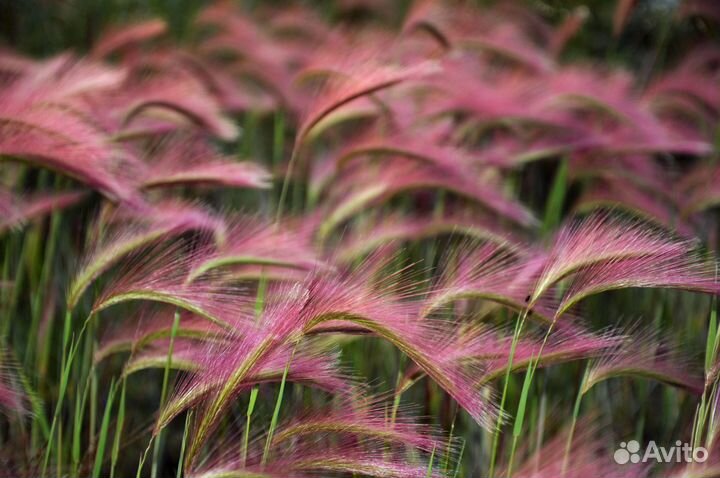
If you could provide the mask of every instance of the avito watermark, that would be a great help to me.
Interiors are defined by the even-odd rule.
[[[644,452],[641,453],[639,441],[631,440],[627,442],[621,442],[619,447],[614,453],[613,457],[616,463],[620,464],[635,463],[646,463],[654,460],[656,463],[701,463],[706,461],[708,457],[708,451],[703,447],[692,447],[689,443],[684,443],[679,440],[675,442],[675,446],[668,447],[658,446],[655,441],[650,441],[645,448]]]

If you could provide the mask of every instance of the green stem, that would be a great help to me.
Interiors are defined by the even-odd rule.
[[[292,351],[284,370],[273,414],[264,449],[261,463],[264,467],[268,459],[275,429],[277,425],[279,414],[281,408],[286,381],[288,372],[297,347],[293,347]]]
[[[248,446],[249,442],[251,419],[255,406],[258,393],[258,387],[254,387],[251,391],[251,395],[250,396],[246,414],[246,420],[245,431],[243,439],[243,445],[241,457],[243,465],[244,466],[246,461],[247,455]]]
[[[141,477],[141,473],[145,463],[147,456],[154,441],[154,436],[151,436],[150,440],[139,461],[138,466],[136,470],[136,478],[140,478]]]
[[[453,478],[457,478],[462,467],[462,459],[466,443],[463,439],[460,451],[458,455],[457,461],[457,465],[455,471],[453,475]]]
[[[67,388],[68,381],[72,364],[78,349],[80,343],[91,317],[87,318],[80,331],[77,340],[71,341],[70,349],[66,361],[63,353],[63,360],[64,364],[62,367],[59,394],[54,413],[50,429],[49,438],[40,475],[45,477],[50,456],[53,450],[53,443],[56,431],[58,427],[58,422]]]
[[[189,430],[192,419],[192,409],[186,415],[186,417],[180,451],[177,468],[176,478],[181,478],[182,476],[183,465],[185,453],[187,442],[187,438],[189,434]]]
[[[512,474],[512,469],[514,461],[516,450],[518,440],[518,436],[514,435],[513,435],[510,455],[508,463],[507,474],[507,478],[511,478]]]
[[[164,407],[166,401],[169,377],[169,372],[171,368],[175,337],[179,326],[180,318],[180,312],[175,312],[169,341],[167,361],[166,362],[163,377],[161,393],[160,410]],[[151,478],[157,478],[158,467],[163,430],[161,428],[154,443],[151,470]]]
[[[83,424],[84,412],[90,388],[90,376],[88,376],[80,400],[75,400],[75,408],[73,416],[72,447],[71,451],[72,465],[72,476],[75,477],[79,476],[79,471],[81,456],[81,439]]]
[[[527,309],[524,309],[521,313],[515,327],[507,366],[504,379],[503,391],[501,397],[499,413],[493,433],[492,449],[488,474],[488,478],[494,478],[495,468],[499,443],[500,434],[503,423],[503,414],[509,386],[510,377],[512,370],[513,362],[517,344],[525,321],[527,316]]]
[[[550,325],[543,339],[537,355],[529,361],[524,380],[519,403],[518,410],[513,429],[513,439],[510,458],[508,466],[508,470],[507,477],[511,478],[512,474],[512,468],[517,441],[522,432],[523,425],[526,412],[528,399],[531,385],[534,378],[535,372],[541,358],[544,348],[551,333],[554,327],[555,319]]]
[[[292,175],[297,156],[297,153],[293,151],[293,153],[290,159],[286,173],[283,180],[280,196],[278,202],[275,219],[275,222],[278,223],[282,217],[284,209],[284,204],[286,199],[289,186],[290,178]]]
[[[573,409],[573,414],[571,424],[566,443],[563,460],[561,478],[565,477],[568,467],[571,447],[575,429],[579,414],[583,394],[584,386],[590,369],[587,365],[580,385]]]
[[[111,413],[116,390],[116,384],[114,380],[111,383],[101,424],[101,428],[96,451],[95,460],[93,468],[92,478],[99,478],[103,462],[103,458],[106,445]]]
[[[454,433],[455,425],[457,417],[457,413],[454,413],[453,420],[451,424],[449,435],[446,448],[443,469],[443,471],[446,475],[449,471],[450,457],[452,449],[452,442],[454,437]]]
[[[405,355],[400,353],[398,369],[395,388],[396,392],[394,397],[392,410],[391,415],[391,424],[394,424],[396,419],[398,409],[401,402],[401,398],[403,391],[398,388],[400,384],[403,376],[402,370],[405,362]]]
[[[118,414],[116,427],[111,455],[111,465],[110,478],[114,478],[115,469],[116,467],[119,454],[121,439],[124,426],[126,401],[126,391],[127,379],[125,375],[122,376],[122,384],[120,398],[120,402],[118,406]]]
[[[435,455],[435,447],[434,445],[429,460],[427,471],[426,474],[426,478],[431,478],[433,474],[432,470],[433,470],[434,459]]]

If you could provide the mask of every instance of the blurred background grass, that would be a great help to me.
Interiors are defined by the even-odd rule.
[[[69,48],[79,51],[86,50],[107,26],[138,18],[158,16],[166,20],[173,35],[179,39],[186,39],[193,16],[207,2],[196,0],[0,0],[0,36],[3,44],[33,55],[49,55]],[[530,6],[555,25],[576,8],[586,8],[589,14],[588,20],[565,54],[570,58],[601,58],[622,63],[634,68],[640,67],[637,60],[656,47],[680,2],[676,0],[639,0],[621,37],[617,39],[613,38],[611,24],[615,2],[608,0],[527,0],[520,2]],[[718,33],[703,19],[697,18],[688,23],[674,24],[667,34],[667,54],[671,59],[675,53],[683,51],[682,45],[710,35],[718,39]],[[331,22],[368,20],[357,8],[349,12],[331,0],[299,2],[315,9]],[[407,0],[397,0],[394,4],[393,17],[387,20],[397,24],[401,22],[411,2]],[[283,5],[283,0],[245,0],[237,2],[249,10],[264,5]],[[480,5],[495,3],[488,0],[477,0]]]

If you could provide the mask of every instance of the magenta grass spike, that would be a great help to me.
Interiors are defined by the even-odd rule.
[[[192,471],[191,476],[212,476],[227,474],[231,476],[314,476],[318,473],[351,473],[363,476],[397,478],[446,476],[438,469],[428,468],[426,458],[428,454],[437,458],[455,453],[455,447],[439,441],[435,430],[417,422],[410,417],[401,415],[392,423],[388,422],[382,402],[361,398],[356,403],[344,408],[339,407],[299,414],[281,425],[272,436],[271,455],[267,461],[262,460],[255,441],[245,460],[238,456],[233,446],[219,448],[208,463]],[[402,457],[410,452],[416,457],[410,461]],[[297,442],[303,439],[310,440],[304,445]],[[325,447],[325,453],[320,453],[318,447]],[[260,436],[260,443],[266,437]],[[419,451],[424,456],[418,457]]]
[[[114,211],[104,219],[111,228],[94,244],[95,248],[87,253],[76,273],[67,293],[68,308],[74,308],[80,298],[93,281],[104,272],[128,256],[139,253],[145,248],[177,237],[189,231],[210,232],[218,243],[222,243],[226,236],[225,224],[221,218],[215,217],[207,210],[193,205],[175,201],[166,201],[156,204],[149,204],[136,208],[121,208]],[[97,230],[101,229],[99,224]]]
[[[116,201],[132,201],[137,200],[132,184],[118,172],[118,166],[123,163],[123,157],[108,139],[106,132],[97,127],[83,109],[83,99],[118,86],[123,78],[123,73],[94,64],[79,62],[68,56],[61,56],[34,66],[18,78],[7,83],[0,91],[0,153],[4,159],[16,159],[53,170],[81,181],[96,189]]]
[[[607,213],[602,212],[568,223],[558,232],[549,251],[541,274],[530,291],[528,303],[532,306],[552,285],[572,274],[594,267],[610,271],[614,271],[623,266],[624,261],[648,259],[648,269],[644,271],[649,279],[655,271],[652,267],[652,261],[675,260],[684,261],[690,265],[696,261],[690,254],[694,247],[692,241],[676,239],[670,234],[641,222],[617,218]],[[658,279],[663,278],[664,267],[660,264],[657,271]],[[707,275],[707,269],[696,269],[700,276]],[[634,272],[632,268],[627,268],[627,272]]]
[[[370,168],[356,168],[333,185],[334,191],[328,192],[328,199],[332,199],[330,211],[326,213],[327,218],[318,231],[320,237],[330,234],[332,230],[356,214],[371,205],[385,202],[396,196],[404,193],[428,190],[445,190],[476,203],[493,213],[498,214],[519,225],[526,226],[536,225],[537,221],[532,213],[525,207],[506,195],[491,181],[484,181],[478,177],[473,178],[471,170],[461,174],[454,174],[430,165],[418,164],[412,161],[397,158],[383,166],[380,172]],[[356,186],[349,190],[347,186]]]
[[[182,252],[185,246],[181,243],[158,244],[148,252],[135,254],[124,262],[121,273],[110,282],[98,296],[93,305],[93,312],[97,313],[116,304],[131,301],[148,301],[171,305],[200,316],[211,322],[229,330],[251,320],[253,299],[246,290],[218,283],[215,278],[209,277],[203,280],[187,281],[193,265],[202,260],[209,253],[203,246],[195,252],[190,251]],[[153,258],[149,261],[145,261],[145,253]]]
[[[170,337],[175,313],[171,308],[163,308],[156,310],[150,308],[141,311],[125,319],[119,324],[109,324],[104,332],[95,352],[95,361],[100,361],[115,353],[140,351],[156,342],[166,340]],[[175,336],[180,339],[193,339],[199,342],[209,342],[222,341],[225,336],[224,329],[199,316],[181,312],[180,323],[175,332]],[[167,346],[161,351],[167,355]],[[192,351],[190,340],[187,348]]]
[[[218,269],[227,270],[234,267],[249,265],[267,266],[278,269],[285,268],[307,271],[328,267],[313,249],[311,239],[306,232],[290,223],[278,225],[247,217],[228,218],[229,225],[226,233],[227,239],[217,250],[198,261],[191,270],[188,280],[193,280],[211,271]]]
[[[362,391],[361,385],[345,373],[339,364],[339,358],[336,353],[326,347],[310,344],[296,351],[285,378],[288,382],[299,384],[340,397],[345,396],[350,397]],[[222,362],[227,344],[233,338],[222,334],[216,334],[217,340],[210,340],[188,336],[188,338],[177,338],[172,357],[172,368],[185,372],[199,374],[208,372],[207,368],[214,359],[215,364]],[[148,344],[136,344],[142,346],[133,352],[126,364],[123,373],[127,375],[154,368],[161,369],[166,367],[168,359],[168,338],[159,338]],[[253,387],[281,382],[292,350],[286,348],[276,353],[262,366],[249,375],[242,386],[241,392],[246,393]],[[202,400],[205,396],[199,395],[197,399]]]
[[[175,416],[203,396],[213,392],[196,428],[188,455],[190,462],[194,461],[201,445],[208,439],[210,431],[215,428],[221,415],[251,372],[265,362],[277,347],[287,347],[301,340],[303,335],[328,322],[344,322],[360,326],[391,343],[412,360],[432,379],[447,392],[478,422],[485,423],[495,412],[493,407],[473,386],[473,367],[459,367],[455,364],[437,363],[431,356],[431,351],[451,336],[440,324],[417,320],[415,304],[401,302],[386,293],[376,292],[348,278],[334,278],[311,275],[306,283],[287,287],[279,294],[279,301],[267,304],[258,329],[254,332],[249,331],[232,344],[226,351],[226,359],[221,369],[216,365],[195,376],[180,389],[162,412],[155,429],[163,427]]]
[[[111,29],[104,33],[96,42],[92,51],[93,56],[100,58],[115,54],[126,54],[131,50],[144,43],[146,43],[163,35],[167,32],[167,25],[162,19],[148,19],[148,20]]]
[[[523,246],[522,236],[501,224],[491,216],[478,212],[457,210],[437,218],[434,214],[406,216],[399,215],[389,215],[347,233],[346,238],[337,248],[338,254],[337,259],[344,262],[352,260],[371,252],[380,247],[400,241],[405,242],[416,241],[443,235],[456,235],[496,243],[513,250],[520,250]]]
[[[202,129],[223,140],[230,141],[238,137],[238,128],[223,113],[218,102],[195,77],[186,72],[174,71],[168,74],[135,81],[127,85],[121,93],[117,101],[121,129],[132,130],[141,118],[152,118],[154,113],[179,128],[188,123],[197,125]],[[162,115],[161,111],[169,111],[178,115]]]
[[[591,416],[581,417],[572,436],[568,429],[563,429],[552,437],[539,448],[530,453],[520,453],[526,456],[524,460],[513,468],[512,476],[519,478],[547,478],[560,476],[570,478],[581,478],[589,476],[609,476],[621,478],[644,478],[648,477],[649,465],[641,463],[632,463],[620,464],[612,459],[612,450],[608,450],[602,439],[603,431],[601,426],[596,423],[597,418]],[[572,437],[570,455],[567,454],[568,434]]]
[[[216,186],[264,189],[270,187],[270,174],[259,165],[249,161],[237,161],[232,158],[218,155],[205,141],[193,138],[186,139],[170,140],[153,152],[142,186],[148,188],[168,187],[185,185]]]
[[[294,151],[298,151],[302,143],[313,127],[331,112],[357,98],[374,93],[406,81],[421,77],[436,71],[436,64],[429,62],[406,66],[379,65],[374,62],[363,60],[362,55],[359,61],[351,66],[349,71],[343,71],[339,74],[331,74],[322,91],[308,107],[303,116],[295,142]]]
[[[613,209],[626,212],[642,220],[655,223],[659,226],[669,230],[676,229],[679,234],[688,237],[693,237],[693,227],[678,214],[677,207],[674,202],[653,191],[648,191],[620,177],[609,179],[599,179],[594,185],[588,187],[576,203],[575,211],[579,213],[588,212],[598,209]]]
[[[656,331],[646,330],[635,326],[628,329],[627,338],[598,359],[590,369],[584,382],[582,391],[585,393],[594,386],[607,379],[626,376],[644,378],[659,381],[698,394],[702,393],[704,386],[703,376],[693,372],[698,369],[687,356],[667,339],[661,339]]]

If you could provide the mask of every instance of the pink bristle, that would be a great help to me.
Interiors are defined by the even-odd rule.
[[[677,240],[668,234],[641,222],[618,219],[606,213],[597,213],[579,220],[570,221],[556,234],[539,278],[529,292],[529,304],[533,305],[551,286],[574,272],[599,264],[628,259],[648,257],[662,258],[682,256],[688,252],[689,244],[685,241]]]
[[[528,339],[521,340],[517,345],[516,353],[513,359],[513,368],[518,369],[525,369],[531,360],[537,360],[535,367],[548,367],[556,364],[601,356],[613,350],[623,341],[624,337],[610,332],[599,334],[590,333],[574,323],[573,327],[562,328],[551,334],[543,346],[544,338]],[[494,358],[489,360],[486,366],[486,373],[477,382],[482,384],[497,378],[507,369],[509,350],[509,336],[505,344],[506,348]]]
[[[435,143],[432,138],[414,137],[409,135],[419,134],[424,131],[410,131],[406,134],[399,134],[386,137],[375,135],[360,138],[344,147],[338,154],[336,161],[336,167],[339,171],[348,163],[359,157],[374,157],[378,155],[401,156],[417,160],[421,162],[426,162],[455,174],[462,174],[471,163],[470,155],[458,148]]]
[[[590,10],[584,6],[578,6],[568,13],[564,21],[554,30],[550,43],[550,50],[556,58],[562,53],[566,46],[580,30],[590,15]]]
[[[0,387],[0,413],[9,415],[13,413],[24,414],[29,411],[29,398],[23,390],[11,353],[3,347],[0,350]]]
[[[216,446],[211,459],[205,464],[196,469],[192,464],[190,476],[205,476],[232,470],[238,473],[258,474],[262,476],[315,476],[319,473],[355,473],[366,476],[407,478],[411,477],[444,476],[441,472],[434,470],[430,473],[424,456],[418,457],[417,452],[432,453],[437,457],[447,454],[449,460],[454,450],[450,443],[443,443],[435,430],[430,427],[418,424],[411,418],[399,414],[392,423],[386,415],[387,411],[382,402],[362,398],[348,406],[334,407],[323,410],[313,410],[300,414],[279,426],[275,433],[267,455],[263,452],[262,445],[267,437],[261,436],[252,442],[246,457],[239,455],[235,446]],[[403,459],[404,450],[415,455],[412,460]],[[324,453],[317,452],[322,448]]]
[[[144,114],[151,115],[153,108],[178,113],[219,138],[228,141],[235,139],[238,134],[237,128],[229,119],[224,116],[215,98],[211,96],[197,80],[186,73],[174,72],[173,76],[161,76],[136,82],[126,87],[118,101],[118,105],[121,125],[126,128],[131,127],[138,116]]]
[[[569,162],[569,176],[574,181],[581,181],[587,178],[605,181],[618,181],[631,183],[633,187],[637,187],[654,195],[658,196],[671,203],[678,203],[677,199],[671,190],[672,173],[656,163],[653,157],[645,155],[623,155],[615,157],[591,154],[574,154]]]
[[[673,342],[662,337],[658,331],[631,326],[627,331],[627,339],[622,341],[615,347],[599,358],[590,369],[581,391],[585,393],[596,384],[609,378],[626,376],[653,379],[674,386],[685,389],[696,394],[702,393],[704,386],[703,377],[695,372],[702,369],[686,357]]]
[[[578,129],[565,112],[547,107],[543,93],[544,80],[510,73],[505,74],[499,73],[493,76],[486,75],[484,63],[465,61],[445,61],[442,74],[433,77],[429,83],[442,93],[429,107],[429,114],[433,115],[460,112],[469,114],[484,124],[490,124],[510,120],[516,122],[541,125],[547,128],[563,128],[572,132]]]
[[[672,288],[714,294],[720,293],[720,284],[717,280],[715,262],[699,255],[689,248],[681,253],[657,254],[635,257],[612,259],[590,265],[571,278],[569,285],[558,308],[557,314],[561,315],[566,309],[585,297],[597,293],[615,289],[628,288]]]
[[[176,312],[169,308],[163,308],[158,311],[152,310],[144,310],[118,324],[113,324],[105,331],[94,355],[94,360],[99,361],[114,353],[121,351],[138,351],[156,341],[167,338],[171,333],[174,316]],[[177,336],[211,342],[221,340],[225,337],[224,329],[212,323],[201,317],[181,311]]]
[[[289,52],[275,41],[271,35],[252,19],[248,17],[239,9],[228,3],[217,3],[202,10],[196,21],[202,25],[211,25],[218,27],[220,31],[213,36],[212,40],[222,39],[222,43],[242,57],[249,58],[252,63],[263,65],[279,65],[284,66],[291,61],[287,56]],[[220,45],[217,41],[214,45]]]
[[[278,103],[271,93],[255,86],[251,81],[240,81],[239,75],[235,75],[233,69],[218,62],[214,62],[200,56],[181,51],[171,55],[172,60],[178,62],[197,77],[216,98],[224,110],[230,112],[257,111],[268,111],[276,108]]]
[[[144,254],[137,254],[125,263],[121,274],[112,280],[94,301],[93,310],[98,312],[119,302],[142,300],[147,300],[174,305],[199,315],[229,330],[233,329],[235,324],[241,324],[251,320],[254,297],[249,296],[246,290],[219,284],[211,277],[188,283],[188,276],[194,264],[202,260],[211,252],[202,247],[195,251],[183,250],[184,245],[171,243],[157,245],[146,254],[153,259],[148,261]]]
[[[539,448],[530,453],[526,446],[518,452],[519,456],[526,456],[525,460],[514,466],[512,476],[519,478],[554,478],[560,476],[571,478],[581,478],[605,476],[611,476],[615,478],[644,478],[648,476],[649,468],[647,464],[640,463],[636,465],[631,463],[620,465],[611,458],[612,451],[606,449],[606,445],[602,439],[601,428],[595,424],[593,417],[581,417],[571,433],[566,427]],[[572,444],[569,454],[567,448],[569,435],[572,436]]]
[[[520,249],[522,242],[515,232],[495,221],[492,216],[472,211],[454,211],[437,218],[433,215],[405,215],[393,214],[370,223],[345,234],[346,237],[338,247],[338,260],[347,261],[372,251],[376,248],[395,241],[415,241],[444,234],[449,234],[468,237],[500,244],[511,249]]]
[[[682,192],[679,197],[683,214],[687,216],[715,207],[720,203],[720,189],[718,186],[718,179],[720,179],[720,168],[715,165],[700,164],[686,174],[679,186],[679,190]]]
[[[519,19],[522,15],[527,20],[530,14],[523,9],[518,9],[511,13],[502,11],[500,7],[495,10],[488,10],[483,16],[468,8],[447,8],[442,2],[434,1],[418,2],[405,20],[404,29],[409,32],[420,29],[428,31],[445,46],[454,46],[461,49],[475,49],[513,61],[516,65],[538,72],[546,72],[552,69],[552,61],[542,48],[526,33],[528,25]],[[538,22],[531,21],[535,26]]]
[[[103,57],[120,52],[119,53],[159,37],[167,32],[167,25],[162,19],[149,19],[144,21],[120,26],[105,32],[96,42],[92,51],[92,55],[96,57]]]
[[[0,373],[0,410],[6,413],[11,412],[25,412],[25,407],[23,404],[23,395],[20,393],[12,386],[7,383],[10,379],[9,372],[4,371]]]
[[[489,244],[463,251],[459,255],[459,267],[446,269],[425,300],[422,310],[424,316],[452,302],[465,298],[479,298],[498,303],[516,310],[521,310],[528,306],[527,292],[541,272],[546,259],[544,254],[532,251],[518,255],[513,254],[501,245]],[[537,317],[545,321],[551,321],[555,308],[553,300],[543,299],[532,305],[532,317]]]
[[[474,364],[479,372],[475,380],[476,386],[480,387],[497,378],[506,370],[511,347],[512,337],[498,330],[487,327],[460,325],[454,335],[436,354],[437,360],[445,362],[450,366],[458,366]],[[621,338],[608,333],[599,335],[590,333],[575,325],[555,332],[544,345],[542,339],[535,337],[522,337],[516,345],[515,354],[513,358],[514,370],[521,370],[542,351],[542,358],[538,363],[539,367],[551,366],[555,364],[603,355],[617,346]],[[404,378],[397,390],[401,392],[411,385],[423,375],[423,371],[414,365],[406,370]]]
[[[191,277],[197,277],[213,269],[237,265],[258,265],[276,268],[288,268],[302,270],[310,270],[324,267],[323,262],[313,250],[310,239],[307,235],[288,224],[270,224],[260,220],[247,217],[237,217],[229,220],[230,224],[226,233],[227,241],[219,247],[217,251],[209,255],[197,263],[191,272]]]
[[[318,95],[304,112],[297,136],[294,151],[297,152],[311,129],[324,117],[334,110],[355,99],[395,85],[407,80],[420,77],[428,74],[434,70],[432,63],[423,63],[406,66],[384,65],[368,61],[351,63],[353,68],[345,74],[332,76],[325,85],[322,94]]]
[[[179,236],[190,231],[208,232],[213,234],[216,242],[221,243],[225,237],[225,225],[222,219],[215,216],[205,209],[189,204],[176,201],[166,201],[155,204],[142,204],[136,207],[122,207],[112,210],[100,217],[99,224],[105,225],[94,228],[94,232],[105,231],[102,237],[90,236],[92,245],[80,263],[68,292],[68,307],[73,308],[91,282],[128,255],[137,254],[145,248]]]
[[[669,230],[675,229],[681,234],[688,237],[692,236],[692,227],[681,219],[676,209],[666,199],[643,190],[624,178],[614,178],[610,180],[604,180],[593,185],[586,190],[577,201],[574,210],[580,212],[592,211],[596,209],[611,208],[625,210],[638,217],[656,223]]]
[[[81,191],[74,191],[49,194],[34,194],[29,197],[25,195],[20,195],[0,189],[0,232],[21,226],[29,221],[46,215],[56,210],[60,210],[73,205],[80,201],[86,194]]]
[[[153,152],[152,157],[148,159],[148,170],[145,178],[142,183],[144,188],[152,188],[181,185],[214,185],[232,187],[259,188],[269,188],[270,175],[259,165],[249,161],[238,161],[230,157],[218,155],[203,139],[191,137],[186,139],[177,138],[168,141]]]
[[[151,202],[145,201],[139,204],[123,206],[111,209],[108,215],[101,219],[111,225],[120,227],[135,223],[143,225],[162,225],[177,224],[182,226],[212,233],[220,240],[226,236],[227,226],[223,217],[215,213],[202,203],[198,201],[186,201],[178,199],[163,199]]]
[[[440,473],[434,472],[428,475],[427,465],[419,465],[415,466],[408,464],[403,460],[390,460],[381,453],[364,451],[353,448],[335,448],[333,454],[323,453],[318,453],[317,449],[298,451],[295,457],[290,457],[278,459],[264,466],[253,464],[242,466],[239,460],[226,462],[215,467],[208,467],[207,471],[199,471],[187,475],[193,478],[209,478],[218,474],[231,473],[238,470],[248,476],[267,478],[300,478],[316,476],[320,473],[344,474],[353,473],[358,473],[364,476],[384,478],[415,478],[440,477]]]
[[[439,322],[418,321],[414,313],[415,305],[399,302],[382,293],[374,292],[350,280],[328,280],[319,275],[311,278],[304,284],[294,286],[281,293],[282,302],[268,302],[257,332],[245,334],[227,350],[221,368],[216,364],[205,373],[196,376],[183,386],[161,415],[159,426],[163,425],[198,397],[198,393],[205,394],[214,389],[221,389],[213,397],[196,431],[197,435],[189,456],[193,459],[199,445],[207,439],[209,431],[215,427],[220,414],[228,405],[227,399],[237,393],[237,389],[252,371],[266,361],[269,353],[278,347],[285,347],[299,340],[317,326],[329,320],[339,320],[358,324],[387,339],[405,353],[480,423],[486,423],[495,412],[493,407],[471,386],[473,374],[472,367],[460,367],[436,362],[431,355],[438,345],[450,337],[445,327]]]
[[[400,158],[396,158],[384,164],[379,172],[368,168],[358,168],[350,173],[344,175],[333,186],[330,196],[334,207],[327,214],[327,219],[320,236],[327,234],[332,227],[349,218],[352,213],[368,205],[384,201],[402,192],[407,192],[438,189],[446,190],[475,202],[486,208],[499,214],[520,225],[529,226],[536,224],[536,220],[531,212],[517,201],[506,196],[493,181],[485,180],[478,174],[469,169],[463,174],[454,174],[436,167]],[[347,190],[353,184],[355,190]]]
[[[389,420],[387,414],[387,403],[365,397],[358,397],[348,406],[312,411],[297,416],[283,425],[282,429],[274,435],[274,444],[280,444],[295,436],[302,435],[322,435],[330,433],[336,434],[357,435],[362,438],[383,442],[403,444],[411,446],[429,453],[435,448],[439,448],[444,445],[438,436],[438,431],[430,426],[417,423],[414,418],[401,413],[396,415],[393,421]]]
[[[86,59],[79,58],[69,54],[62,54],[36,63],[27,71],[22,80],[11,83],[8,93],[12,94],[15,101],[40,105],[65,106],[71,112],[77,108],[82,96],[91,94],[108,93],[119,87],[126,78],[126,73],[124,69]],[[92,129],[89,123],[86,128]]]
[[[290,363],[286,377],[286,381],[302,384],[340,397],[345,396],[349,397],[361,391],[360,385],[344,373],[340,367],[338,354],[326,348],[310,344],[296,350]],[[230,341],[237,339],[231,336],[218,334],[216,340],[176,338],[172,354],[173,367],[191,373],[205,373],[210,372],[205,368],[214,360],[216,364],[222,361]],[[292,351],[289,347],[274,352],[262,366],[250,374],[241,387],[240,392],[244,393],[256,386],[281,381]],[[169,343],[168,339],[159,339],[133,353],[126,364],[124,373],[128,374],[150,367],[162,368],[166,366]],[[197,403],[208,395],[198,395],[196,399]]]
[[[19,53],[4,47],[0,48],[0,73],[7,75],[10,80],[15,79],[20,76],[24,75],[35,67],[37,63],[34,59],[29,58]]]
[[[701,79],[701,73],[690,71],[684,68],[680,68],[661,77],[651,84],[646,94],[653,102],[660,102],[663,100],[677,96],[688,98],[714,110],[716,113],[720,113],[720,92],[718,92],[717,84],[709,84]]]
[[[52,82],[39,81],[33,90],[25,81],[18,81],[0,92],[0,152],[5,156],[14,157],[55,170],[61,173],[75,178],[99,190],[114,200],[136,201],[136,194],[131,184],[119,176],[114,171],[118,156],[102,131],[97,130],[78,116],[47,104],[42,100],[51,99],[53,94],[57,95]]]

